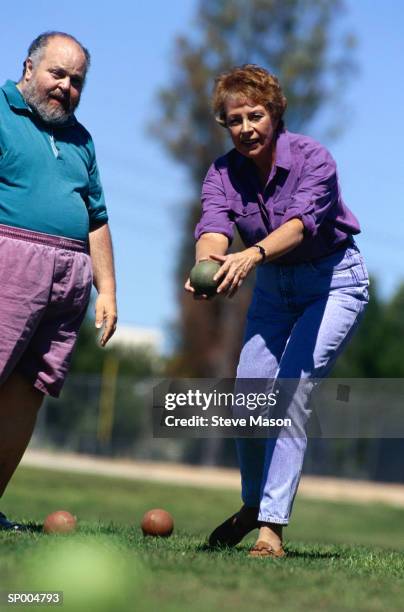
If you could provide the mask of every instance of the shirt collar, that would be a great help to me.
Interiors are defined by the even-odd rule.
[[[26,103],[21,93],[17,87],[15,82],[8,79],[1,89],[2,89],[4,93],[10,107],[15,110],[24,110],[29,111],[29,108]]]
[[[278,133],[276,145],[276,150],[275,165],[284,169],[289,170],[291,169],[291,152],[290,148],[289,135],[287,130],[283,129]]]
[[[9,105],[11,109],[19,111],[25,111],[31,115],[33,112],[27,104],[22,94],[14,81],[7,80],[1,89],[2,89],[4,93]],[[73,114],[63,125],[53,126],[58,129],[62,129],[65,127],[69,127],[77,123],[76,117]]]

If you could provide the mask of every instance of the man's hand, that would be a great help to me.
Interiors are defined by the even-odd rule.
[[[100,293],[97,298],[95,305],[95,325],[97,329],[104,327],[102,336],[100,340],[101,347],[104,347],[115,332],[117,320],[117,309],[115,295],[113,294],[104,294]]]
[[[257,248],[248,248],[243,251],[227,255],[213,255],[209,256],[223,265],[214,276],[214,280],[223,279],[217,289],[217,293],[222,293],[226,295],[230,298],[234,296],[248,274],[256,265],[262,261],[262,257]]]
[[[94,284],[98,292],[98,296],[95,306],[95,312],[96,318],[95,325],[99,330],[104,324],[104,328],[100,343],[103,348],[115,332],[117,319],[116,290],[115,275],[113,262],[112,243],[109,229],[107,223],[89,232],[89,237],[90,253],[92,261],[94,280]]]

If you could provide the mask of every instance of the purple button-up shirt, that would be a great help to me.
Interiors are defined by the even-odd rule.
[[[309,137],[284,130],[278,134],[276,146],[276,159],[265,188],[261,188],[255,164],[234,149],[214,162],[211,166],[203,183],[202,196],[203,213],[195,231],[196,240],[204,233],[213,232],[225,235],[231,243],[235,225],[246,246],[250,246],[261,240],[284,223],[294,218],[300,219],[304,226],[304,238],[299,246],[276,260],[278,263],[287,264],[301,263],[332,253],[345,243],[351,235],[360,232],[359,222],[342,200],[339,187],[335,162],[326,148]]]

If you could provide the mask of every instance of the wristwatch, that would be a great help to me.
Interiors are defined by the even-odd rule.
[[[262,259],[261,263],[263,263],[265,260],[267,255],[265,250],[262,246],[258,244],[251,245],[258,249],[262,257]]]

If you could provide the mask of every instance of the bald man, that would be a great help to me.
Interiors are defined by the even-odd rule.
[[[47,32],[37,37],[30,45],[24,64],[24,72],[19,82],[7,81],[0,91],[0,417],[0,496],[2,496],[27,447],[33,431],[38,411],[45,395],[58,396],[65,380],[79,328],[84,318],[93,282],[98,292],[96,307],[96,328],[104,327],[100,345],[105,346],[115,330],[117,317],[112,246],[104,197],[91,136],[75,117],[74,113],[79,103],[90,62],[90,55],[87,49],[71,35],[60,32]],[[0,512],[0,529],[19,531],[25,527],[8,519]]]

